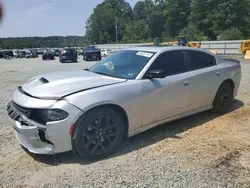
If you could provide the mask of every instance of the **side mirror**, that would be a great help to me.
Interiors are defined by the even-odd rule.
[[[166,76],[166,74],[164,70],[158,69],[160,70],[151,70],[146,73],[146,78],[150,79],[157,78],[165,78]]]

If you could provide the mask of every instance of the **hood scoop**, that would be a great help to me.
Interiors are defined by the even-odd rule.
[[[45,84],[50,82],[46,79],[42,77],[38,80],[41,80],[39,81]]]

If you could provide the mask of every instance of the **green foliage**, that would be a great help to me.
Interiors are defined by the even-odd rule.
[[[224,31],[220,34],[220,40],[237,40],[244,39],[243,37],[243,33],[237,28],[232,28],[228,29]]]
[[[198,29],[204,33],[204,35],[208,36],[208,39],[215,40],[217,37],[219,35],[226,30],[232,28],[238,28],[242,33],[243,38],[248,36],[250,31],[250,5],[249,0],[196,0],[192,0],[191,9],[190,19],[190,23],[197,25]]]
[[[216,40],[217,36],[221,35],[229,39],[235,39],[244,38],[250,35],[250,7],[249,0],[174,0],[150,0],[138,1],[132,9],[124,0],[104,0],[104,2],[97,6],[87,22],[87,29],[86,38],[89,43],[107,43],[116,43],[116,37],[115,18],[118,19],[118,42],[128,42],[151,41],[155,38],[161,38],[165,41],[174,41],[178,35],[183,34],[189,35],[189,40]],[[118,14],[123,12],[125,6],[126,8],[126,16]],[[235,35],[229,33],[234,30],[237,29]],[[106,24],[100,24],[104,22]]]
[[[0,48],[3,49],[16,49],[31,48],[50,47],[62,47],[71,46],[73,47],[80,46],[78,47],[85,46],[85,38],[80,36],[69,36],[65,37],[59,36],[53,36],[49,37],[27,37],[7,38],[1,38],[0,41]]]
[[[199,30],[198,29],[195,25],[191,24],[190,24],[180,32],[180,35],[189,35],[189,40],[196,41],[202,40],[203,39],[202,32]]]
[[[36,37],[10,38],[0,39],[0,48],[24,48],[47,47],[82,46],[89,44],[122,43],[152,42],[154,38],[160,38],[164,41],[175,41],[178,35],[189,35],[189,40],[216,40],[219,35],[221,40],[229,40],[244,39],[250,36],[250,0],[142,0],[137,2],[133,8],[130,5],[126,0],[105,0],[95,7],[91,15],[86,22],[86,32],[85,37],[79,37],[75,36],[65,37],[56,36],[50,37]],[[117,22],[117,31],[116,29]]]
[[[178,36],[181,30],[186,27],[188,23],[188,19],[190,12],[190,0],[168,0],[164,2],[166,3],[165,4],[164,14],[166,18],[165,30],[166,28],[167,33],[170,37],[174,37]]]

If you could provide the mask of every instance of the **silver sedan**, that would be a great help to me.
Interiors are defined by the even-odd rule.
[[[108,155],[118,148],[124,137],[129,137],[161,124],[211,109],[218,113],[224,113],[228,111],[231,103],[238,90],[241,78],[241,70],[240,61],[220,58],[205,50],[185,47],[136,47],[116,52],[99,62],[89,69],[76,71],[45,74],[32,78],[15,90],[7,107],[8,114],[16,122],[13,126],[18,141],[32,153],[41,154],[54,154],[71,150],[80,155],[87,160],[99,159]]]

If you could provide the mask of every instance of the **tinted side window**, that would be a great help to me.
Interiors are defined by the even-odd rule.
[[[157,69],[163,69],[166,73],[167,76],[173,75],[185,72],[186,70],[184,56],[183,52],[179,50],[180,51],[172,51],[166,52],[160,55],[151,66],[150,70]]]
[[[215,65],[215,61],[214,57],[208,54],[203,52],[193,51],[190,50],[188,51],[187,52],[189,60],[189,64],[188,66],[189,70],[195,70],[204,68],[209,67]]]

